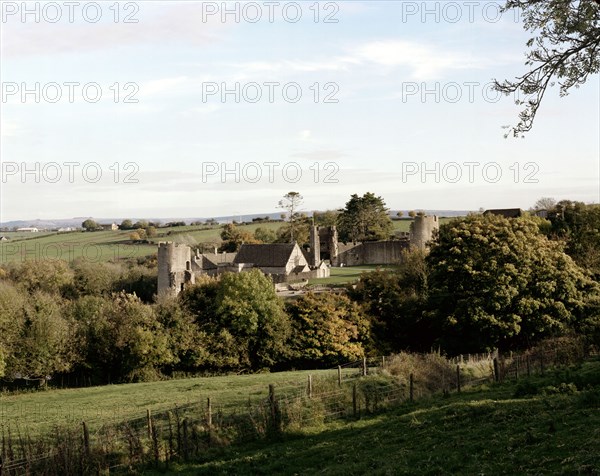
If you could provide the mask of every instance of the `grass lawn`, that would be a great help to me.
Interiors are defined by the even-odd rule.
[[[411,404],[407,403],[389,412],[357,421],[339,421],[284,437],[283,441],[270,443],[261,441],[239,446],[210,449],[198,463],[173,465],[167,474],[190,475],[268,475],[272,474],[293,475],[443,475],[600,474],[600,362],[595,360],[574,371],[559,371],[525,381],[480,387],[446,397],[438,396]],[[571,390],[559,384],[576,381],[578,390]],[[535,390],[533,395],[528,393],[527,388]]]
[[[49,431],[55,424],[79,422],[85,420],[92,428],[99,423],[118,422],[145,416],[146,408],[155,411],[170,409],[177,405],[205,402],[207,397],[211,397],[215,410],[243,405],[250,399],[268,397],[268,384],[275,384],[277,392],[281,394],[306,387],[308,374],[312,374],[315,379],[337,379],[337,370],[283,372],[180,379],[145,383],[111,385],[74,389],[52,389],[16,394],[0,394],[0,428],[4,425],[18,425],[21,431],[27,430],[31,436]],[[356,369],[347,369],[346,373],[356,372]]]
[[[347,284],[358,280],[362,274],[374,271],[378,269],[393,269],[395,266],[369,265],[364,266],[342,267],[330,267],[331,275],[329,278],[313,279],[309,280],[310,285],[316,285]]]

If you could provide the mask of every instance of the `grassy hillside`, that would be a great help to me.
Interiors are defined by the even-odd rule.
[[[204,402],[208,396],[213,399],[215,407],[225,409],[242,405],[255,398],[265,398],[268,393],[268,384],[275,384],[280,392],[305,387],[308,373],[319,379],[337,379],[337,371],[320,371],[303,371],[192,378],[155,382],[113,385],[74,389],[55,389],[17,394],[0,394],[0,427],[10,425],[34,435],[48,431],[56,424],[86,421],[93,427],[97,424],[133,419],[144,416],[147,408],[156,411],[172,408],[176,405]]]
[[[428,475],[467,474],[471,475],[516,474],[600,474],[600,361],[593,361],[573,370],[561,370],[545,376],[503,384],[478,387],[445,397],[441,395],[412,404],[407,403],[387,413],[356,421],[338,421],[290,435],[282,442],[269,443],[264,441],[230,448],[209,450],[199,463],[174,465],[168,474],[195,475],[254,475],[287,474],[359,475],[418,474]]]

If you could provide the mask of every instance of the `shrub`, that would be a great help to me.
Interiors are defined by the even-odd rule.
[[[447,389],[455,384],[456,369],[454,365],[438,353],[418,354],[400,353],[393,356],[386,361],[386,371],[397,378],[401,384],[408,385],[410,374],[413,374],[415,394],[420,395],[431,394],[438,391]]]

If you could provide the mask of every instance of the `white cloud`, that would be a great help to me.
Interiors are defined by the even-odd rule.
[[[141,95],[148,96],[158,94],[171,91],[184,84],[190,80],[187,76],[178,76],[180,77],[165,78],[154,80],[149,81],[141,85],[140,89]]]
[[[303,130],[299,132],[299,135],[300,139],[305,141],[310,139],[311,137],[311,131],[309,130]]]
[[[128,45],[151,44],[170,42],[184,42],[194,45],[205,45],[220,40],[221,31],[232,26],[222,22],[217,18],[210,17],[203,22],[201,3],[185,3],[173,2],[174,5],[158,4],[154,5],[150,2],[134,3],[140,9],[130,18],[137,20],[137,23],[128,23],[123,20],[116,23],[111,19],[115,11],[110,9],[111,4],[102,2],[101,16],[102,20],[96,23],[90,23],[83,20],[80,12],[73,23],[68,22],[68,9],[63,6],[64,19],[56,23],[42,21],[38,23],[31,21],[21,24],[19,15],[13,16],[3,23],[2,46],[2,57],[20,57],[24,55],[41,54],[87,52],[93,50],[121,48]]]
[[[0,137],[15,137],[19,135],[19,126],[15,123],[4,120],[4,121],[0,120]]]
[[[414,79],[425,80],[440,77],[448,70],[482,68],[482,60],[460,53],[446,51],[423,44],[400,40],[385,40],[381,41],[370,42],[358,47],[354,52],[354,57],[364,62],[374,63],[378,65],[390,68],[403,67],[409,68]]]
[[[387,39],[369,42],[347,49],[346,53],[316,60],[291,59],[271,61],[260,61],[229,63],[224,65],[235,69],[240,77],[245,79],[253,75],[268,73],[288,74],[301,73],[330,72],[345,72],[374,65],[385,69],[408,68],[413,79],[422,80],[428,80],[442,77],[447,71],[461,69],[481,69],[490,63],[488,59],[476,57],[467,53],[437,48],[427,44],[397,39]]]

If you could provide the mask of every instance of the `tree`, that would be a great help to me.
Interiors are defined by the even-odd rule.
[[[240,230],[233,222],[228,224],[224,225],[221,235],[223,242],[220,247],[220,251],[229,252],[237,252],[242,243],[259,243],[259,242],[252,233],[244,230]]]
[[[277,238],[275,231],[269,228],[258,227],[254,232],[254,238],[258,241],[264,243],[274,243]]]
[[[175,360],[170,343],[169,336],[162,324],[156,317],[151,306],[145,305],[134,295],[121,292],[106,298],[86,296],[75,302],[71,314],[81,328],[80,335],[86,355],[86,363],[98,374],[97,379],[107,382],[136,381],[154,379],[158,377],[163,366],[171,364]]]
[[[528,49],[526,65],[530,70],[514,80],[494,81],[496,90],[506,94],[520,93],[525,99],[518,99],[517,104],[525,106],[519,115],[519,122],[508,131],[517,137],[530,130],[548,87],[552,87],[558,80],[560,96],[567,96],[572,88],[577,88],[586,82],[589,76],[598,73],[600,66],[600,2],[596,0],[507,0],[503,8],[503,12],[514,9],[518,10],[524,19],[524,29],[534,35],[527,42]]]
[[[35,378],[45,378],[59,372],[68,372],[77,360],[80,345],[76,338],[76,326],[62,316],[61,299],[36,290],[30,297],[30,301],[25,305],[23,321],[19,331],[18,346],[8,360],[7,365],[11,375],[19,374]]]
[[[209,357],[206,345],[206,334],[200,331],[193,314],[182,305],[180,300],[165,295],[159,297],[155,307],[155,313],[157,321],[166,334],[170,351],[173,356],[166,369],[170,373],[175,370],[195,371],[203,367]]]
[[[64,294],[69,292],[74,283],[74,274],[72,270],[65,261],[57,259],[45,259],[41,260],[29,260],[25,261],[18,266],[10,269],[10,275],[13,281],[23,287],[28,293],[32,293],[36,291],[42,291],[49,294]]]
[[[120,226],[120,229],[123,230],[128,230],[133,229],[133,225],[132,220],[128,219],[124,219],[126,220],[123,220]]]
[[[292,191],[284,195],[283,199],[279,201],[279,208],[286,209],[290,226],[290,242],[295,242],[295,223],[298,217],[298,212],[299,208],[303,202],[303,198],[301,194],[297,192]]]
[[[88,261],[84,259],[78,259],[71,264],[74,272],[74,287],[77,295],[83,296],[88,295],[100,296],[101,295],[108,295],[114,290],[118,282],[122,279],[123,271],[119,265],[111,263],[96,263]]]
[[[535,202],[533,209],[537,211],[540,210],[551,210],[555,208],[556,204],[557,203],[555,199],[550,197],[542,197]]]
[[[334,226],[337,224],[337,220],[340,213],[340,211],[336,210],[327,210],[323,212],[313,212],[313,218],[315,225],[324,226]]]
[[[101,228],[98,224],[98,223],[91,219],[86,219],[82,224],[82,228],[86,231],[95,231]]]
[[[296,218],[294,225],[294,237],[292,240],[292,226],[290,222],[282,226],[277,229],[275,242],[280,243],[289,243],[296,241],[300,247],[308,244],[310,239],[310,232],[311,222],[303,213]]]
[[[415,218],[417,214],[414,210],[412,210],[408,212],[408,216],[411,218]]]
[[[301,366],[312,366],[316,364],[328,366],[336,365],[340,363],[358,359],[364,356],[363,343],[367,342],[369,334],[369,322],[359,305],[343,295],[329,293],[319,294],[308,293],[296,300],[290,302],[287,307],[293,329],[290,346],[294,364]]]
[[[402,211],[398,211],[396,215],[398,218],[402,218],[404,214],[404,212]]]
[[[436,339],[430,321],[423,316],[426,306],[428,283],[428,272],[425,260],[426,252],[416,249],[404,252],[398,268],[394,270],[379,270],[363,274],[357,284],[348,290],[348,294],[351,298],[364,306],[371,321],[371,335],[375,349],[378,353],[387,354],[404,350],[419,351],[428,351]]]
[[[248,272],[240,273],[227,273],[222,276],[216,299],[217,304],[216,312],[221,328],[227,330],[233,338],[239,353],[239,359],[240,366],[256,370],[270,367],[277,363],[287,353],[286,342],[290,333],[289,319],[284,311],[283,303],[276,294],[272,281],[259,270],[254,269]]]
[[[338,218],[338,225],[340,240],[345,242],[350,241],[356,242],[363,241],[371,241],[384,240],[388,239],[392,231],[393,226],[383,199],[370,192],[366,192],[361,198],[357,194],[353,194]]]
[[[145,229],[146,237],[151,238],[156,237],[157,233],[156,227],[152,226],[149,226]]]
[[[600,234],[600,205],[595,204],[587,205],[581,202],[562,200],[552,208],[548,210],[548,218],[551,223],[550,236],[556,239],[564,240],[566,244],[566,251],[579,265],[594,274],[598,281],[600,277]]]
[[[561,244],[550,240],[541,234],[536,221],[528,218],[510,219],[491,215],[473,215],[442,225],[438,237],[433,244],[427,259],[429,269],[429,306],[431,315],[440,326],[443,346],[450,352],[479,352],[497,347],[508,348],[528,347],[541,338],[566,332],[581,320],[586,303],[586,297],[595,287],[593,283],[563,250]]]
[[[27,303],[27,295],[9,282],[0,281],[0,377],[4,376],[6,361],[10,359],[20,346],[20,333],[24,322],[25,310]]]
[[[133,228],[136,229],[144,229],[148,227],[149,225],[147,221],[145,220],[139,220],[133,224]]]

